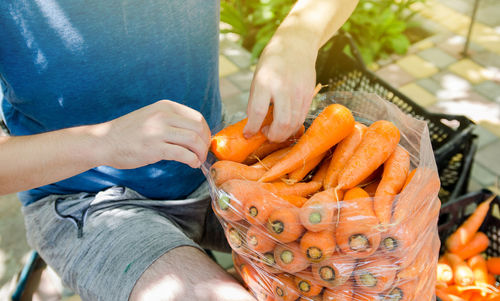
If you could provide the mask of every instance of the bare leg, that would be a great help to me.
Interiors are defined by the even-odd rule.
[[[173,300],[195,300],[223,301],[227,300],[236,301],[256,301],[237,281],[211,260],[201,251],[192,247],[179,247],[170,251],[162,256],[151,265],[143,274],[136,284],[129,299],[131,301],[156,300],[160,301]]]

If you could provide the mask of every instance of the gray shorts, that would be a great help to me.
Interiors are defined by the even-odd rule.
[[[60,276],[65,284],[76,292],[84,300],[127,300],[135,284],[145,270],[158,258],[170,250],[180,246],[191,246],[201,250],[210,249],[229,252],[230,248],[224,236],[223,230],[212,210],[208,193],[208,185],[205,183],[185,200],[149,200],[132,190],[121,187],[113,187],[97,194],[82,193],[73,195],[55,195],[47,197],[23,208],[28,242],[40,255]]]

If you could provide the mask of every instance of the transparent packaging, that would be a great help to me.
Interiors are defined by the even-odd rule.
[[[349,109],[357,122],[369,126],[377,120],[386,120],[392,122],[400,132],[399,146],[408,152],[412,177],[408,176],[405,187],[392,198],[391,205],[385,209],[390,218],[382,224],[375,213],[374,206],[382,197],[374,195],[374,188],[369,186],[380,182],[383,172],[384,165],[354,188],[344,190],[335,188],[313,187],[309,195],[281,195],[269,185],[242,177],[218,182],[211,170],[214,160],[205,164],[203,168],[211,187],[212,206],[225,230],[226,236],[232,248],[235,267],[251,292],[260,300],[405,300],[435,300],[434,292],[437,262],[440,245],[437,226],[440,204],[438,197],[440,184],[427,126],[425,120],[418,120],[404,113],[397,107],[374,94],[357,92],[337,92],[318,95],[313,101],[311,112],[306,121],[306,129],[324,108],[333,103],[341,104]],[[298,183],[311,186],[325,161],[332,157],[334,146],[323,160]],[[285,177],[280,185],[291,185]]]

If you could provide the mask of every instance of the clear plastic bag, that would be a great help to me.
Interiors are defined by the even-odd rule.
[[[301,201],[287,195],[281,195],[270,185],[242,178],[228,180],[217,184],[208,162],[203,168],[210,183],[214,209],[226,232],[226,236],[232,248],[235,267],[258,300],[403,300],[434,300],[435,273],[440,243],[437,230],[437,222],[440,206],[438,194],[440,184],[426,122],[405,114],[397,107],[374,94],[337,92],[319,95],[314,99],[311,112],[305,124],[310,124],[322,109],[333,103],[341,104],[351,111],[356,121],[368,126],[378,120],[389,120],[399,129],[400,135],[399,145],[410,154],[410,169],[413,173],[400,193],[395,196],[389,209],[390,222],[382,224],[374,213],[374,202],[378,201],[370,191],[370,185],[380,179],[382,167],[357,188],[344,191],[335,189],[322,189],[311,184],[320,167],[315,168],[301,183],[315,192]],[[285,180],[281,185],[288,185]]]

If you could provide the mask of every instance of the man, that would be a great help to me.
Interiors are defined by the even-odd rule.
[[[211,210],[200,166],[206,159],[211,133],[220,128],[221,116],[217,66],[218,54],[218,1],[136,1],[130,0],[84,1],[27,0],[0,2],[0,73],[4,96],[2,107],[5,121],[11,133],[11,137],[0,137],[0,194],[18,192],[23,208],[28,240],[41,256],[83,300],[252,300],[251,296],[234,280],[205,255],[201,248],[228,250],[221,228]],[[270,101],[275,105],[273,124],[263,130],[271,141],[282,141],[295,132],[305,119],[311,101],[315,80],[315,61],[318,50],[346,20],[356,5],[356,0],[299,0],[263,52],[254,75],[247,111],[249,118],[244,134],[250,137],[259,130]]]

